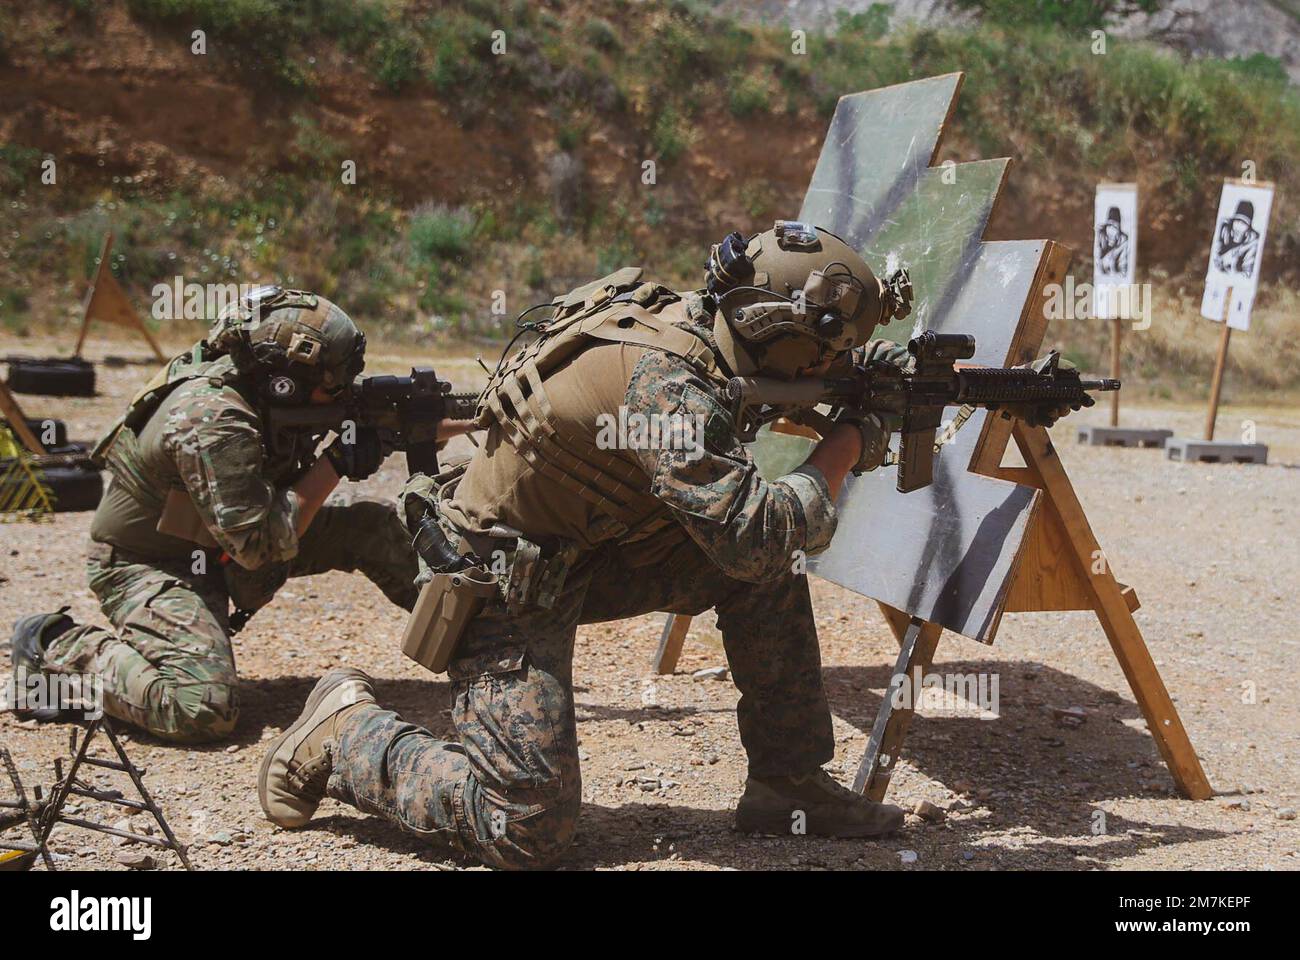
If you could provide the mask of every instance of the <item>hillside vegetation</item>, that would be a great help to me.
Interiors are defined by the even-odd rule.
[[[1234,390],[1300,387],[1300,331],[1293,288],[1300,273],[1300,223],[1295,156],[1300,154],[1300,97],[1271,59],[1186,61],[1157,47],[1111,40],[1099,56],[1086,26],[1052,27],[1031,14],[1044,5],[1003,0],[980,27],[959,32],[920,26],[888,33],[888,7],[841,19],[834,35],[809,35],[804,54],[793,53],[790,30],[735,23],[702,4],[584,0],[574,3],[435,3],[424,0],[59,0],[38,4],[0,0],[0,321],[15,335],[68,323],[104,229],[117,234],[113,268],[140,305],[159,281],[280,279],[335,297],[364,322],[403,339],[500,337],[518,311],[610,268],[639,261],[670,282],[695,286],[706,246],[731,229],[754,230],[796,212],[835,103],[843,94],[960,69],[968,75],[940,160],[1011,156],[1016,161],[989,236],[1058,238],[1076,250],[1074,273],[1090,280],[1092,196],[1095,181],[1136,179],[1142,190],[1141,272],[1157,286],[1155,327],[1130,339],[1135,374],[1156,394],[1202,391],[1215,333],[1195,317],[1219,185],[1248,162],[1278,189],[1254,326],[1234,347]],[[1049,332],[1086,366],[1102,361],[1105,332],[1094,322]],[[42,161],[56,161],[57,183],[41,184]],[[644,162],[655,162],[655,184],[643,183]],[[202,30],[207,52],[194,54],[194,30]],[[347,164],[355,164],[355,183],[342,182]]]

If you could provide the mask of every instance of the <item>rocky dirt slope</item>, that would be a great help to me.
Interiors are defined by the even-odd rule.
[[[1112,29],[1117,36],[1150,40],[1197,55],[1248,57],[1261,52],[1283,62],[1293,82],[1300,82],[1300,6],[1293,0],[1241,0],[1228,7],[1216,0],[1168,0],[1154,13],[1138,12],[1114,18]],[[781,22],[807,29],[833,29],[839,13],[864,13],[876,4],[876,0],[723,0],[719,8],[740,18],[765,22]],[[939,25],[976,21],[975,15],[952,0],[897,0],[892,6],[891,26],[915,23]]]

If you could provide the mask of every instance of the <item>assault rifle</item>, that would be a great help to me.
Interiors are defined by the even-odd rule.
[[[824,436],[830,430],[831,419],[813,409],[818,405],[877,413],[887,423],[900,424],[897,489],[904,494],[931,484],[937,433],[946,407],[953,405],[975,408],[1029,407],[1034,412],[1028,419],[1029,424],[1048,423],[1047,411],[1064,406],[1077,408],[1094,404],[1088,392],[1119,390],[1118,379],[1082,380],[1077,370],[1059,367],[1059,353],[1053,351],[1040,366],[1007,368],[955,367],[957,361],[973,358],[976,347],[974,336],[925,331],[906,345],[915,362],[911,372],[884,360],[847,363],[823,377],[806,377],[788,381],[758,377],[739,377],[729,380],[727,390],[739,436],[751,441],[760,425],[781,417],[811,426]]]
[[[439,380],[431,367],[414,367],[410,376],[383,375],[358,378],[343,399],[336,403],[295,407],[273,407],[269,414],[269,442],[272,450],[291,449],[296,436],[315,433],[322,436],[330,430],[340,430],[351,424],[354,429],[376,428],[386,449],[405,451],[409,470],[433,475],[438,472],[437,449],[437,426],[441,420],[474,420],[478,396],[474,393],[453,393],[450,382]]]

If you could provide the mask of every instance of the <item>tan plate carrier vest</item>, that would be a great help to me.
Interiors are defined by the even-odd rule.
[[[595,508],[597,527],[589,532],[590,542],[613,540],[628,542],[648,537],[673,523],[662,503],[651,494],[645,472],[631,461],[597,447],[591,438],[555,416],[546,388],[547,377],[587,348],[601,342],[631,344],[665,352],[689,362],[704,378],[722,385],[726,380],[708,343],[673,320],[687,317],[688,302],[667,288],[651,283],[638,283],[642,268],[629,267],[575,290],[560,300],[541,337],[516,352],[502,364],[485,389],[478,408],[479,427],[486,428],[496,421],[506,441],[535,471]],[[628,384],[620,383],[616,403],[622,403]]]

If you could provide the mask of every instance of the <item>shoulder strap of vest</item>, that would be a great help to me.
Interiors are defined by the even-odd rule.
[[[643,271],[641,267],[624,267],[612,273],[571,290],[568,294],[556,298],[557,314],[584,304],[589,309],[603,303],[624,291],[630,289],[638,283]]]
[[[606,341],[631,344],[659,350],[681,358],[705,373],[713,373],[717,368],[717,362],[708,344],[693,333],[659,314],[655,314],[635,303],[626,303],[601,318],[600,324],[586,332],[590,337]]]
[[[133,398],[123,415],[89,454],[91,461],[102,466],[124,427],[136,433],[140,431],[169,395],[184,383],[207,376],[207,369],[212,361],[219,358],[205,355],[205,342],[200,342],[185,353],[178,355],[158,370]]]

